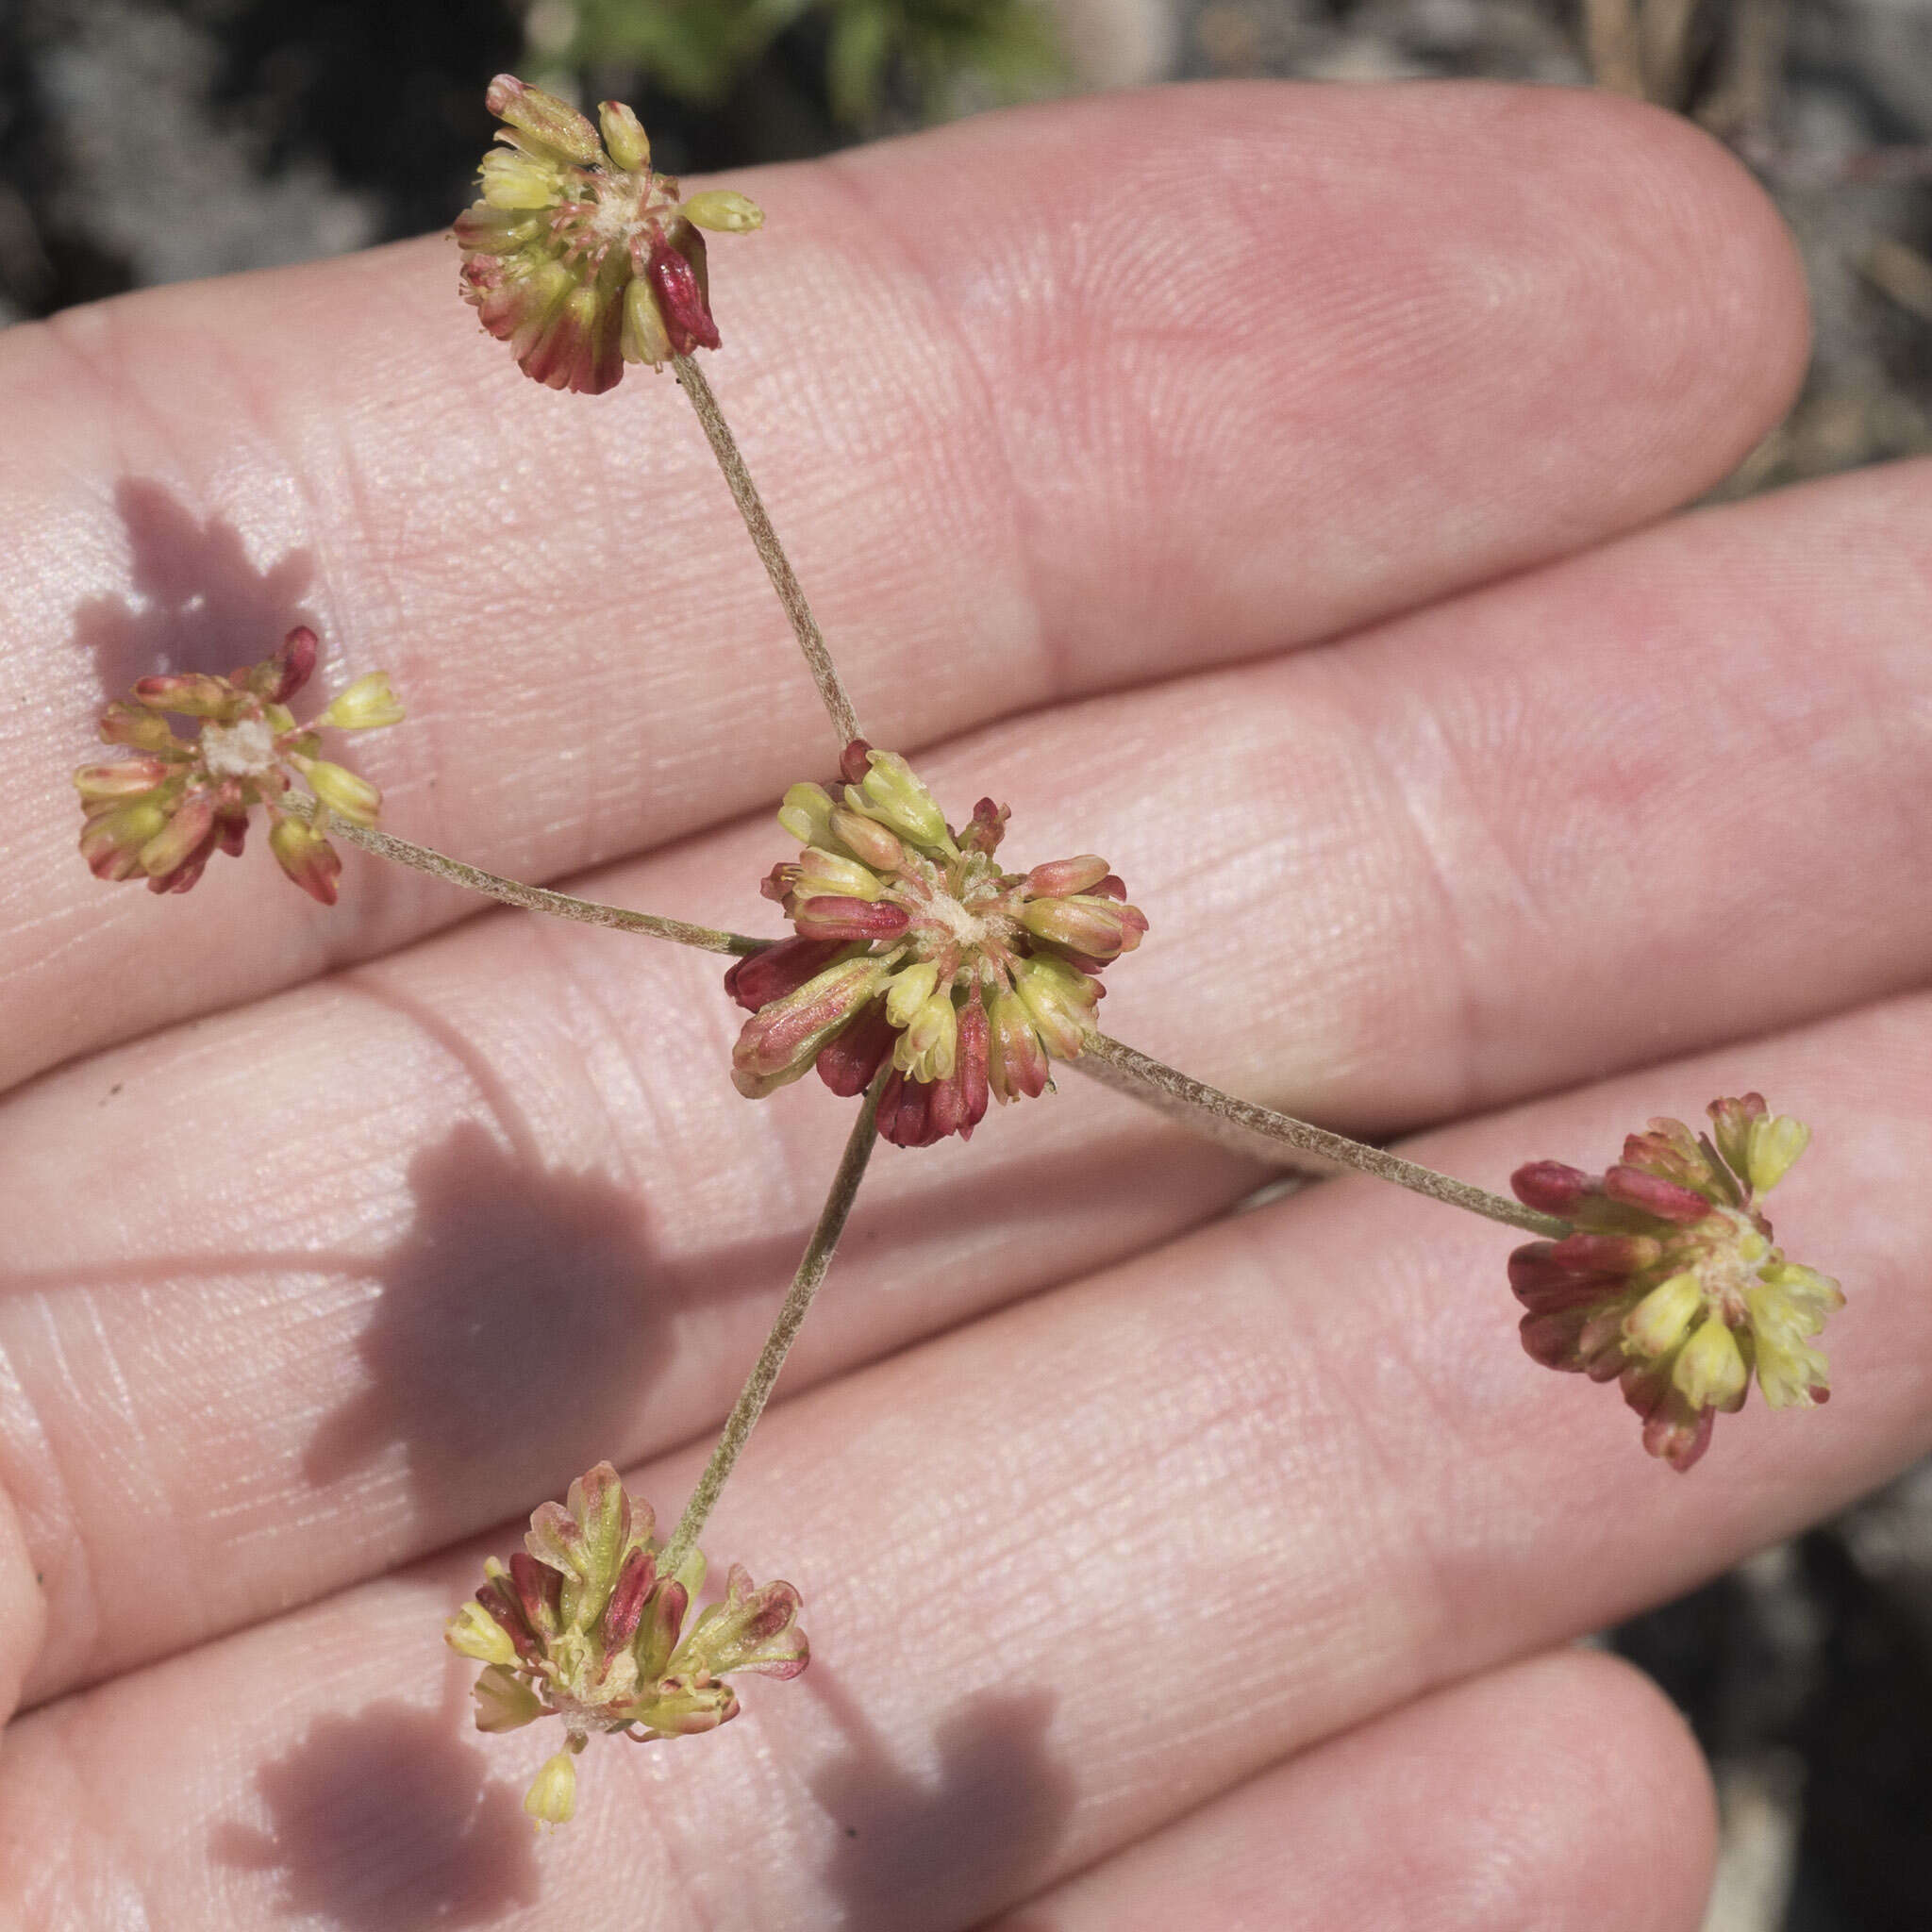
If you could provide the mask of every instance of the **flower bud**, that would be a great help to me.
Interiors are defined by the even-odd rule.
[[[760,1009],[748,1020],[733,1051],[733,1081],[740,1093],[758,1099],[804,1075],[818,1050],[849,1023],[872,998],[889,966],[886,962],[861,958],[833,965],[791,994]]]
[[[886,992],[886,1015],[892,1027],[903,1029],[910,1024],[914,1016],[933,995],[938,986],[938,967],[930,961],[910,965],[899,973],[888,983]]]
[[[988,1012],[991,1025],[989,1077],[991,1090],[1003,1104],[1022,1097],[1036,1098],[1045,1090],[1050,1074],[1048,1058],[1024,1002],[1013,992],[1002,991],[993,996]]]
[[[475,1727],[486,1733],[501,1733],[523,1727],[543,1714],[543,1707],[533,1690],[502,1663],[493,1663],[480,1674],[472,1690]]]
[[[153,756],[84,766],[72,775],[86,808],[124,802],[149,792],[167,780],[176,768],[169,761]]]
[[[875,874],[891,874],[899,871],[906,861],[904,843],[888,827],[858,812],[836,806],[829,814],[829,831]]]
[[[573,1755],[567,1749],[552,1757],[541,1769],[525,1795],[523,1808],[541,1825],[554,1826],[569,1822],[575,1813],[576,1777]]]
[[[1748,1371],[1735,1336],[1722,1316],[1713,1314],[1704,1322],[1681,1352],[1673,1373],[1673,1382],[1693,1407],[1731,1409],[1741,1404],[1748,1381]]]
[[[755,230],[762,226],[765,215],[759,206],[739,192],[728,190],[703,191],[682,202],[681,210],[687,219],[700,227],[716,231],[741,233]]]
[[[1091,1025],[1094,1003],[1094,982],[1073,968],[1045,957],[1024,961],[1015,975],[1015,988],[1046,1049],[1053,1058],[1068,1059],[1079,1057]]]
[[[635,174],[650,167],[651,152],[648,138],[633,109],[625,103],[608,100],[599,104],[599,124],[604,144],[611,159],[619,169]]]
[[[536,145],[580,166],[592,167],[603,159],[595,130],[584,116],[557,96],[526,85],[511,75],[500,74],[491,80],[485,97],[489,112],[529,138]]]
[[[889,941],[906,933],[910,918],[904,907],[889,902],[833,896],[814,896],[798,901],[793,909],[794,923],[801,937],[817,940],[835,940],[846,942]]]
[[[1037,865],[1026,876],[1025,885],[1030,895],[1042,898],[1056,898],[1090,891],[1110,874],[1106,859],[1091,855],[1084,855]]]
[[[719,348],[720,335],[708,307],[702,266],[704,255],[702,239],[695,230],[687,230],[676,244],[658,239],[650,249],[644,275],[654,295],[669,343],[678,354],[689,355],[695,347]]]
[[[803,846],[826,846],[833,838],[834,807],[832,799],[824,788],[814,783],[799,783],[786,791],[777,817],[780,827]]]
[[[505,1628],[481,1604],[472,1599],[445,1624],[445,1643],[460,1654],[486,1664],[515,1665],[519,1652]]]
[[[724,974],[725,991],[741,1006],[753,1012],[796,991],[830,964],[844,948],[845,941],[791,938],[738,960]]]
[[[300,769],[316,796],[329,808],[351,823],[374,826],[379,813],[381,795],[377,787],[343,767],[325,760],[303,759]]]
[[[623,318],[619,341],[623,359],[659,367],[674,355],[674,345],[650,283],[642,279],[633,279],[625,288],[623,302]]]
[[[325,839],[304,821],[285,816],[272,826],[269,836],[270,849],[289,878],[321,904],[333,907],[337,899],[337,883],[341,871],[341,859]]]
[[[406,715],[391,686],[389,673],[377,671],[359,677],[340,692],[316,721],[319,727],[355,730],[386,727],[402,722]]]
[[[1633,1345],[1647,1357],[1666,1355],[1683,1341],[1693,1320],[1704,1310],[1704,1296],[1697,1274],[1688,1272],[1674,1275],[1647,1293],[1624,1320],[1624,1331]]]
[[[184,716],[213,717],[229,708],[235,695],[232,686],[224,678],[202,674],[152,675],[137,681],[131,692],[136,702],[152,709],[169,711]]]
[[[874,749],[867,754],[869,768],[858,791],[847,791],[847,804],[856,811],[882,821],[916,844],[941,849],[950,842],[945,822],[933,797],[902,756]]]
[[[140,860],[142,869],[153,878],[163,877],[184,867],[213,833],[214,805],[207,796],[190,796],[172,816],[164,827],[142,847]]]
[[[883,891],[882,882],[869,867],[853,858],[843,857],[816,846],[808,846],[802,854],[796,869],[798,891],[807,896],[831,895],[876,902]]]

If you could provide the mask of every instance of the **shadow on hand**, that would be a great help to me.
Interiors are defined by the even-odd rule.
[[[350,1715],[320,1717],[289,1754],[263,1766],[256,1783],[271,1817],[266,1829],[229,1822],[217,1826],[210,1850],[218,1863],[242,1870],[281,1875],[280,1911],[287,1916],[312,1915],[343,1932],[408,1932],[484,1924],[537,1899],[539,1874],[532,1829],[511,1787],[490,1782],[487,1754],[459,1736],[468,1712],[459,1708],[425,1709],[387,1701]]]
[[[115,488],[115,505],[127,533],[133,599],[108,595],[89,599],[75,612],[75,639],[94,657],[105,698],[119,698],[142,676],[163,672],[205,672],[220,675],[271,657],[291,626],[314,621],[299,602],[314,578],[313,558],[307,550],[291,552],[263,571],[251,563],[240,531],[222,520],[200,521],[167,490],[151,479],[125,478]]]
[[[654,1265],[639,1204],[607,1176],[549,1170],[470,1121],[412,1161],[408,1179],[416,1212],[411,1229],[375,1265],[381,1294],[356,1347],[371,1380],[323,1422],[303,1457],[308,1482],[326,1487],[401,1444],[421,1511],[438,1526],[491,1520],[511,1500],[546,1488],[560,1471],[574,1473],[617,1452],[635,1428],[636,1403],[665,1359],[668,1304],[653,1288]]]
[[[936,1772],[924,1776],[902,1769],[842,1684],[820,1663],[805,1677],[845,1739],[849,1749],[810,1779],[815,1797],[841,1828],[841,1843],[824,1875],[852,1932],[893,1932],[972,1924],[1025,1895],[1043,1874],[1074,1803],[1073,1777],[1047,1750],[1046,1734],[1058,1699],[1046,1690],[985,1691],[965,1699],[933,1731]]]

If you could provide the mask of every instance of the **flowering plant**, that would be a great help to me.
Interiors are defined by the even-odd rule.
[[[1400,1153],[1299,1124],[1228,1089],[1263,1091],[1377,1139],[1548,1091],[1657,1051],[1648,1020],[1674,987],[1674,1043],[1774,1034],[1829,1008],[1793,922],[1749,922],[1724,894],[1745,863],[1834,920],[1858,890],[1843,840],[1743,836],[1791,724],[1759,681],[1731,679],[1667,531],[1630,539],[1630,558],[1491,543],[1459,488],[1429,515],[1391,473],[1350,474],[1387,520],[1340,527],[1291,505],[1291,478],[1217,485],[1224,452],[1257,434],[1273,463],[1310,432],[1317,399],[1295,371],[1338,368],[1305,339],[1267,375],[1264,346],[1318,261],[1298,246],[1290,266],[1226,159],[1234,142],[1245,172],[1288,125],[1273,106],[1097,104],[1074,137],[1056,117],[1006,125],[941,205],[962,328],[990,274],[1039,299],[1042,264],[1080,263],[1112,232],[1100,218],[1124,192],[1135,236],[1158,244],[1105,358],[1113,411],[1075,412],[1103,440],[1129,396],[1172,440],[1102,582],[1044,583],[1058,601],[1048,654],[1008,634],[1009,589],[960,525],[970,565],[941,650],[914,609],[864,603],[844,545],[889,589],[928,556],[897,525],[869,536],[808,417],[788,431],[811,454],[808,469],[755,446],[853,685],[824,679],[831,733],[807,732],[731,574],[731,553],[709,542],[700,481],[676,468],[679,387],[704,408],[701,372],[633,373],[595,399],[518,378],[496,342],[458,332],[424,353],[422,394],[475,384],[465,437],[368,405],[381,428],[345,469],[398,544],[410,517],[453,519],[457,613],[419,647],[408,601],[441,581],[434,558],[384,551],[405,590],[396,623],[333,598],[313,625],[326,694],[375,660],[391,665],[412,724],[372,740],[358,762],[384,794],[379,826],[330,812],[343,903],[330,920],[280,885],[234,910],[260,854],[209,869],[188,900],[95,883],[72,858],[72,799],[58,841],[92,922],[85,947],[41,927],[42,1026],[94,1026],[82,1062],[15,1096],[18,1168],[56,1199],[114,1200],[60,1241],[140,1234],[143,1267],[113,1295],[20,1210],[10,1266],[25,1278],[7,1357],[29,1363],[9,1437],[50,1632],[15,1649],[48,1704],[8,1739],[17,1771],[8,1843],[80,1808],[59,1769],[74,1749],[112,1745],[123,1790],[162,1818],[196,1796],[232,1827],[210,1888],[323,1914],[304,1830],[351,1810],[358,1785],[378,1792],[332,1857],[385,1904],[383,1848],[425,1842],[393,1771],[436,1714],[432,1766],[413,1790],[455,1780],[453,1870],[500,1837],[483,1746],[449,1769],[458,1713],[396,1710],[398,1680],[423,1683],[437,1614],[489,1719],[542,1712],[487,1749],[572,1758],[569,1826],[542,1886],[564,1888],[573,1910],[623,1909],[684,1847],[716,1898],[692,1909],[758,1924],[803,1874],[880,1923],[972,1923],[1046,1888],[1091,1923],[1161,1901],[1154,1878],[1114,1859],[1130,1838],[1296,1820],[1289,1845],[1341,1859],[1333,1885],[1381,1898],[1388,1835],[1467,1844],[1477,1790],[1572,1801],[1530,1774],[1567,1738],[1575,1790],[1620,1793],[1611,1873],[1628,1871],[1658,1818],[1681,1821],[1696,1796],[1676,1734],[1621,1679],[1571,1657],[1494,1672],[1779,1528],[1903,1452],[1905,1399],[1840,1361],[1885,1266],[1857,1213],[1822,1217],[1807,1191],[1866,1172],[1884,1179],[1914,1158],[1903,1102],[1879,1106],[1897,1146],[1857,1124],[1818,1068],[1910,1069],[1909,1016],[1862,1016],[1827,1046],[1725,1048],[1720,1063],[1641,1077],[1684,1094],[1745,1093],[1752,1081],[1821,1125],[1819,1150],[1781,1184],[1778,1234],[1820,1257],[1820,1228],[1852,1289],[1851,1317],[1825,1338],[1842,1386],[1827,1415],[1742,1415],[1682,1485],[1639,1453],[1614,1403],[1542,1372],[1516,1348],[1493,1229],[1444,1212],[1441,1199],[1555,1244],[1592,1232],[1561,1211],[1447,1180],[1439,1169],[1501,1177],[1532,1147],[1584,1163],[1646,1110],[1641,1092],[1554,1103],[1538,1122],[1460,1125]],[[730,1081],[733,1041],[756,1016],[719,983],[783,945],[837,942],[871,971],[893,935],[806,940],[797,919],[821,897],[901,905],[908,890],[842,837],[751,834],[729,823],[815,784],[838,807],[895,744],[941,816],[909,842],[950,885],[945,840],[965,858],[978,811],[1011,798],[1012,832],[995,859],[1014,980],[1048,960],[1109,990],[1052,1016],[1078,1024],[1080,1052],[1046,1053],[1059,1092],[993,1110],[970,1142],[876,1147],[885,1082],[937,1088],[946,1024],[934,1015],[899,1065],[896,1040],[848,1098],[803,1077],[756,1101]],[[481,1600],[490,1549],[452,1547],[576,1473],[695,1438],[724,1407],[751,1305],[793,1257],[823,1171],[846,1145],[756,1375],[706,1472],[668,1462],[630,1484],[691,1501],[655,1552],[653,1591],[691,1576],[700,1531],[718,1570],[789,1579],[817,1658],[791,1691],[751,1685],[694,1652],[671,1667],[708,1606],[688,1605],[668,1652],[642,1657],[610,1603],[579,1625],[544,1576],[520,1626],[533,1657]],[[817,408],[904,343],[862,275],[891,210],[812,203],[817,176],[746,184],[773,209],[761,238],[718,247],[719,371],[782,363]],[[1658,414],[1636,433],[1575,373],[1557,444],[1525,443],[1507,498],[1568,543],[1605,471],[1656,460]],[[448,281],[441,263],[408,253],[325,279],[332,345],[374,392],[409,338],[376,292]],[[1409,93],[1381,112],[1441,117],[1434,151],[1491,164],[1517,154],[1525,124],[1591,127],[1603,158],[1634,158],[1655,136],[1573,102],[1478,115]],[[1754,371],[1750,406],[1706,401],[1669,488],[1689,494],[1757,426],[1776,359],[1769,335],[1738,341],[1774,304],[1724,308],[1727,384]],[[895,367],[828,445],[886,463],[897,446],[879,412],[905,385],[943,417],[965,385],[957,368]],[[1234,1696],[1142,1694],[1204,1630],[1259,1626]],[[610,932],[483,919],[432,939],[451,901],[371,852],[518,904],[671,944],[622,944]],[[1131,512],[1062,448],[1050,526],[1077,555]],[[1024,359],[1040,343],[1038,312],[1007,304],[996,335],[1032,436],[1068,435]],[[1220,1212],[1274,1169],[1322,1157],[1396,1180],[1316,1188],[1226,1222]],[[1756,265],[1726,268],[1763,294],[1774,250],[1708,171],[1652,219],[1713,202]],[[1641,583],[1654,601],[1674,583],[1667,678],[1640,653],[1607,583]],[[711,1513],[794,1336],[793,1375],[827,1382],[758,1436],[746,1481]],[[1683,791],[1652,789],[1724,714],[1726,782],[1688,810]],[[1536,845],[1454,808],[1458,785],[1529,786]],[[1507,329],[1517,279],[1484,277],[1479,326],[1402,337],[1463,358]],[[678,1677],[750,1720],[677,1738],[650,1718]],[[1579,369],[1601,370],[1615,321],[1659,313],[1655,284],[1591,287],[1597,325]],[[449,1889],[390,1911],[475,1922],[537,1885],[514,1861],[486,1903]],[[1425,547],[1372,610],[1361,546],[1400,527]],[[1875,999],[1900,970],[1881,929],[1855,974],[1835,955],[1830,998]],[[1126,1124],[1106,1086],[1185,1110],[1216,1142]],[[1174,426],[1165,384],[1202,367],[1212,456]],[[729,478],[788,616],[813,635],[741,473]],[[974,411],[924,498],[924,518],[962,508]],[[1698,527],[1696,582],[1760,525],[1740,512]],[[1351,1863],[1319,1791],[1347,1789],[1377,1842]],[[1407,455],[1451,461],[1461,446],[1403,391]],[[1441,276],[1429,300],[1468,320],[1428,222],[1397,233]],[[1342,153],[1340,100],[1296,98],[1307,142]],[[1261,539],[1292,529],[1307,597],[1286,594]],[[89,1164],[52,1174],[48,1127],[71,1108]],[[1156,192],[1178,156],[1220,156],[1181,207]],[[662,852],[581,893],[521,883]],[[962,941],[951,991],[957,1067],[972,977],[990,959]],[[1182,517],[1198,574],[1182,620],[1166,544]],[[1424,911],[1444,878],[1482,903],[1466,931]],[[834,258],[837,325],[812,326],[802,288]],[[1278,663],[1243,660],[1376,619],[1376,633]],[[850,860],[879,887],[801,893],[823,861]],[[1871,841],[1897,824],[1837,793],[1828,817]],[[1814,794],[1857,734],[1824,732],[1804,770]],[[1077,290],[1061,285],[1056,355],[1084,339]],[[558,1204],[532,1232],[507,1218],[519,1185]],[[1492,168],[1498,181],[1537,183],[1521,223],[1553,196],[1550,168]],[[969,194],[997,187],[997,244],[971,231]],[[808,1313],[870,1160],[833,1291]],[[894,170],[941,154],[952,181],[962,148],[913,146],[875,164]],[[531,1808],[565,1810],[563,1770],[539,1771]],[[127,628],[101,645],[116,672],[153,633]],[[1180,623],[1218,661],[1166,663]],[[488,1617],[519,1662],[475,1657]],[[1695,259],[1677,232],[1657,244],[1674,277]],[[1214,1089],[1125,1043],[1206,1064]],[[1643,891],[1614,891],[1617,858],[1640,856]],[[296,303],[300,277],[230,294]],[[1595,441],[1587,491],[1559,454]],[[1111,171],[1067,196],[1095,142]],[[1456,510],[1462,561],[1428,549]],[[798,246],[776,285],[754,250]],[[189,297],[148,298],[156,335]],[[908,512],[888,480],[870,487],[881,515]],[[334,1335],[325,1368],[305,1374],[311,1337]],[[1000,453],[1036,488],[1024,438]],[[1325,473],[1367,434],[1357,409]],[[70,1543],[47,1521],[69,1511],[90,1533]],[[1536,558],[1574,596],[1566,623]],[[782,425],[782,391],[745,418]],[[1450,1764],[1455,1777],[1404,1782],[1416,1767]]]

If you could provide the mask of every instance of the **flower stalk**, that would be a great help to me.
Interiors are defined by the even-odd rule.
[[[812,1302],[828,1271],[877,1139],[875,1124],[878,1099],[887,1074],[880,1074],[867,1091],[820,1215],[785,1300],[666,1549],[659,1568],[666,1574],[676,1574],[696,1541],[763,1409]]]
[[[511,906],[579,923],[640,933],[712,953],[741,957],[766,950],[771,941],[667,917],[587,900],[503,877],[375,827],[331,818],[327,829],[365,850]],[[308,816],[302,801],[294,799],[285,809]]]
[[[692,356],[679,353],[672,358],[676,378],[691,403],[732,496],[792,628],[820,697],[841,747],[863,737],[858,716],[799,582],[779,540],[716,397]]]
[[[1568,1223],[1387,1152],[1222,1091],[1102,1033],[1091,1034],[1076,1065],[1115,1089],[1161,1107],[1163,1111],[1216,1139],[1279,1159],[1283,1146],[1360,1172],[1442,1203],[1545,1238],[1559,1240],[1573,1231]]]

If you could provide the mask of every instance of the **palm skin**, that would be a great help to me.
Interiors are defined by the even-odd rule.
[[[1804,294],[1774,214],[1723,154],[1662,115],[1581,93],[1257,86],[1099,98],[745,179],[771,225],[714,266],[725,350],[708,365],[875,741],[908,751],[955,816],[984,791],[1012,803],[1012,858],[1107,853],[1154,929],[1111,976],[1108,1029],[1210,1080],[1494,1185],[1533,1155],[1598,1168],[1641,1120],[1755,1086],[1818,1134],[1775,1207],[1791,1251],[1845,1281],[1829,1411],[1728,1419],[1689,1479],[1647,1461],[1615,1396],[1538,1370],[1517,1348],[1502,1230],[1355,1180],[1225,1218],[1262,1171],[1077,1078],[933,1151],[880,1150],[834,1276],[706,1545],[801,1589],[815,1664],[709,1739],[591,1754],[576,1822],[534,1844],[515,1798],[553,1735],[477,1741],[440,1625],[531,1506],[605,1455],[673,1517],[802,1242],[848,1116],[812,1082],[752,1105],[724,1077],[735,1015],[708,957],[494,911],[353,854],[332,914],[287,889],[259,852],[168,901],[86,874],[65,783],[104,698],[156,667],[227,669],[313,622],[326,691],[381,664],[412,711],[361,752],[392,829],[517,877],[758,931],[776,793],[833,752],[778,613],[675,390],[638,374],[597,400],[537,390],[455,300],[446,242],[133,297],[0,339],[7,1032],[0,1133],[0,1925],[1024,1926],[1694,1927],[1709,1869],[1709,1794],[1692,1744],[1642,1682],[1567,1642],[1824,1513],[1926,1448],[1932,1059],[1932,587],[1922,559],[1932,470],[1909,464],[1674,519],[1776,420],[1803,369]]]

